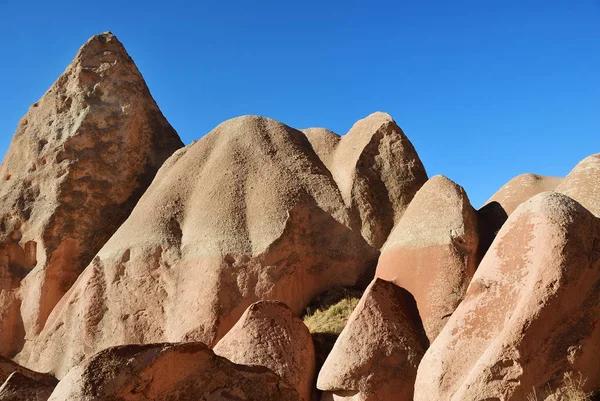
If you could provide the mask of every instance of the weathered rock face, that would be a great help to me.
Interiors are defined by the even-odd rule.
[[[222,357],[217,356],[205,345],[201,343],[131,345],[112,348],[100,352],[80,365],[73,368],[58,385],[50,397],[49,401],[91,401],[102,400],[125,401],[186,401],[190,400],[207,401],[219,400],[228,401],[301,401],[299,395],[273,372],[263,367],[253,367],[235,364]]]
[[[39,333],[56,303],[64,295],[93,257],[127,217],[163,162],[177,149],[183,145],[177,134],[165,119],[151,96],[143,78],[119,41],[110,32],[92,37],[81,49],[69,67],[22,119],[0,169],[0,302],[0,354],[11,356],[21,348],[25,334],[30,340]]]
[[[364,238],[374,247],[381,248],[395,224],[399,221],[406,208],[419,188],[427,181],[427,174],[412,144],[400,128],[388,114],[379,112],[358,121],[346,135],[341,138],[332,132],[324,129],[310,129],[304,131],[316,152],[331,172],[347,205],[357,212]]]
[[[18,372],[13,372],[0,387],[0,401],[47,401],[55,387],[55,385],[51,385],[47,383],[37,381]]]
[[[445,400],[460,401],[498,399],[509,401],[524,400],[535,390],[539,396],[561,385],[564,373],[579,372],[587,379],[586,389],[600,389],[600,365],[597,358],[600,352],[600,268],[600,221],[579,204],[568,197],[557,193],[547,192],[538,195],[519,206],[504,225],[476,272],[465,297],[433,344],[426,353],[419,367],[415,389],[415,401]]]
[[[433,341],[462,299],[477,266],[478,234],[478,224],[476,215],[463,188],[446,178],[438,175],[430,179],[417,193],[398,224],[391,233],[384,247],[378,263],[376,275],[385,280],[391,281],[410,292],[415,298],[429,340]]]
[[[427,347],[428,342],[420,320],[414,299],[408,292],[392,283],[376,278],[367,289],[334,346],[319,374],[317,387],[325,391],[322,400],[387,400],[412,401],[417,367]]]
[[[315,372],[315,353],[311,335],[304,323],[284,303],[276,301],[260,301],[251,305],[240,319],[228,333],[221,339],[214,349],[215,354],[226,358],[235,363],[253,366],[263,366],[275,372],[295,389],[304,401],[310,401]]]
[[[4,383],[0,387],[0,401],[46,401],[54,388],[58,382],[53,376],[32,371],[21,366],[9,359],[0,356],[0,383]]]
[[[498,202],[502,207],[509,217],[519,205],[541,192],[552,191],[560,184],[563,179],[559,177],[544,176],[529,173],[516,176],[499,189],[485,204],[489,204],[492,202]]]
[[[600,218],[600,153],[589,156],[581,161],[565,178],[557,187],[556,191],[569,196],[585,207],[596,216]]]
[[[233,326],[249,305],[259,300],[281,300],[298,315],[315,295],[337,286],[352,286],[373,272],[379,252],[363,239],[331,175],[313,150],[305,135],[276,121],[260,117],[246,116],[224,122],[200,140],[176,153],[166,162],[128,219],[107,243],[54,310],[31,355],[29,366],[56,373],[59,377],[86,355],[109,346],[128,343],[200,341],[212,346]]]

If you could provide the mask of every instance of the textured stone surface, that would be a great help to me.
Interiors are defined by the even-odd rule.
[[[46,401],[51,394],[56,384],[50,384],[46,382],[40,382],[33,379],[18,372],[13,372],[0,387],[0,401]]]
[[[420,320],[414,299],[408,292],[392,283],[376,278],[367,289],[336,342],[319,374],[317,387],[325,392],[321,400],[387,400],[412,401],[414,385],[418,364],[427,347],[428,342]]]
[[[555,189],[560,184],[563,179],[559,177],[544,176],[528,173],[519,175],[510,180],[503,186],[485,203],[486,205],[492,202],[498,202],[502,207],[508,216],[513,213],[518,206],[532,197],[542,192],[551,191]]]
[[[315,353],[311,335],[301,319],[295,315],[284,303],[276,301],[260,301],[250,306],[234,326],[219,342],[214,349],[215,354],[222,356],[235,363],[253,366],[264,366],[276,373],[297,390],[303,400],[310,401],[315,375]]]
[[[374,247],[381,248],[395,224],[399,221],[406,208],[419,188],[427,181],[427,174],[412,144],[388,113],[377,112],[357,122],[346,135],[341,138],[330,131],[322,129],[304,130],[316,152],[331,172],[347,205],[356,211],[364,238]]]
[[[587,157],[577,164],[574,168],[556,188],[557,191],[569,196],[577,201],[598,217],[600,217],[600,153]]]
[[[398,224],[391,233],[384,247],[378,263],[376,276],[395,283],[410,292],[416,301],[422,321],[430,341],[434,340],[462,299],[477,265],[478,237],[478,224],[476,212],[470,204],[464,189],[445,177],[439,175],[432,178],[418,191]]]
[[[213,345],[234,325],[249,305],[259,300],[281,300],[298,315],[314,296],[331,288],[369,282],[374,272],[379,251],[368,244],[360,234],[360,224],[355,224],[331,174],[317,156],[303,133],[273,120],[252,115],[225,121],[200,140],[175,153],[165,164],[128,219],[102,249],[53,312],[31,355],[29,365],[61,376],[86,355],[109,346],[127,343],[198,341]]]
[[[524,203],[510,216],[478,268],[463,300],[424,357],[419,367],[415,389],[415,401],[446,400],[459,401],[500,400],[511,401],[524,400],[535,389],[539,396],[561,385],[565,373],[581,373],[587,390],[600,388],[600,327],[597,323],[600,319],[600,221],[579,204],[568,197],[557,193],[544,192]]]
[[[206,345],[199,343],[131,345],[112,348],[100,352],[71,370],[58,385],[50,397],[50,401],[96,401],[100,400],[123,401],[192,401],[301,401],[299,395],[273,372],[263,367],[253,367],[235,364],[224,358],[215,355]]]
[[[165,119],[152,98],[143,78],[119,41],[110,33],[94,36],[81,48],[68,68],[21,120],[0,170],[0,322],[0,354],[11,357],[22,348],[25,337],[32,340],[43,327],[52,309],[107,240],[127,217],[165,159],[183,145],[177,134]]]

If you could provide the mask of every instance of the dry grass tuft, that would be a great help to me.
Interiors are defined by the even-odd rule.
[[[546,401],[592,401],[593,394],[588,392],[584,391],[584,386],[587,380],[580,374],[576,377],[571,373],[564,374],[565,375],[562,387],[558,388],[554,391],[549,390],[547,396],[543,400]],[[543,401],[539,397],[535,389],[527,397],[527,401]]]
[[[317,368],[320,368],[333,347],[337,338],[345,326],[350,315],[358,303],[362,295],[362,291],[339,287],[331,290],[317,296],[306,309],[302,317],[304,322],[309,329],[313,337],[317,359]]]

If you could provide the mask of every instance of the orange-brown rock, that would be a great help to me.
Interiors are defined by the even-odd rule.
[[[183,145],[177,134],[165,119],[151,96],[142,76],[120,42],[109,32],[91,38],[79,51],[67,69],[21,120],[0,170],[0,321],[0,354],[11,356],[21,349],[25,336],[32,340],[43,327],[50,312],[103,245],[127,217],[163,162],[177,149]]]
[[[563,179],[559,177],[544,176],[528,173],[519,175],[510,180],[503,186],[485,203],[486,205],[492,202],[498,202],[502,207],[508,216],[512,214],[517,207],[521,204],[539,193],[554,190],[560,184]]]
[[[557,187],[556,191],[567,195],[575,200],[585,207],[596,216],[600,217],[600,153],[587,157],[577,164],[574,168]]]
[[[412,144],[389,114],[378,112],[356,122],[349,132],[341,138],[334,133],[324,129],[310,129],[304,131],[316,152],[331,172],[347,205],[355,210],[361,226],[361,232],[366,240],[374,247],[381,248],[394,226],[400,219],[416,192],[427,180],[427,174]]]
[[[200,341],[213,346],[237,322],[249,305],[259,300],[281,300],[299,315],[314,296],[334,287],[355,285],[368,279],[373,274],[379,251],[368,244],[360,234],[360,225],[354,221],[331,174],[317,156],[303,133],[271,119],[253,116],[245,116],[224,122],[200,140],[177,152],[166,162],[127,220],[107,243],[54,310],[36,344],[27,364],[61,376],[86,355],[110,346],[129,343]]]
[[[429,340],[433,341],[462,299],[477,265],[478,235],[477,214],[470,204],[464,189],[445,177],[438,175],[430,179],[417,193],[398,224],[391,233],[384,247],[378,263],[376,276],[391,281],[410,292],[414,296]]]
[[[352,314],[320,371],[317,386],[321,390],[325,391],[321,400],[345,400],[364,401],[385,400],[412,401],[414,385],[418,365],[427,347],[428,342],[420,320],[414,299],[407,291],[390,282],[376,278],[369,286]]]
[[[296,316],[288,306],[281,302],[275,301],[259,301],[250,306],[234,326],[218,343],[214,348],[215,354],[226,358],[234,363],[253,366],[265,366],[277,374],[294,388],[304,401],[310,401],[315,375],[315,353],[312,338],[308,329],[300,318]]]
[[[49,401],[93,401],[100,400],[123,401],[190,401],[300,401],[301,399],[295,390],[273,372],[263,367],[238,365],[216,355],[203,343],[181,343],[176,344],[127,345],[108,349],[100,352],[74,368],[63,378],[50,397]]]
[[[56,385],[37,381],[18,372],[13,372],[0,387],[0,401],[47,401]]]
[[[584,386],[587,390],[600,388],[600,365],[597,358],[600,352],[600,299],[600,220],[572,199],[562,194],[545,192],[520,205],[505,223],[475,274],[464,299],[420,362],[415,389],[415,401],[525,400],[534,391],[540,396],[562,384],[564,375],[577,372],[587,379]]]

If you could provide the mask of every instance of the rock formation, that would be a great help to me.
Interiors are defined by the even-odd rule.
[[[361,237],[359,226],[353,226],[351,215],[330,173],[315,153],[304,134],[279,122],[262,117],[246,116],[224,122],[200,140],[177,152],[166,162],[128,219],[102,249],[53,312],[32,353],[29,365],[61,375],[87,355],[106,347],[126,343],[198,341],[213,345],[233,326],[249,305],[259,300],[281,300],[298,315],[315,295],[337,286],[351,286],[367,280],[373,274],[378,252]]]
[[[582,160],[565,178],[555,190],[569,196],[585,207],[596,216],[600,217],[600,153],[589,156]]]
[[[55,385],[51,385],[47,383],[37,381],[18,372],[13,372],[0,387],[0,401],[47,401],[55,387]]]
[[[381,248],[394,226],[399,220],[418,189],[427,181],[427,174],[412,144],[400,128],[388,114],[379,112],[357,122],[346,135],[341,138],[331,131],[320,129],[310,129],[304,131],[316,152],[331,172],[347,205],[357,211],[363,237],[374,247]]]
[[[419,367],[415,389],[415,401],[469,401],[494,399],[509,401],[525,400],[534,391],[539,395],[556,388],[562,383],[565,374],[579,373],[588,380],[584,383],[587,389],[600,389],[600,327],[597,323],[600,319],[600,220],[572,199],[557,193],[547,192],[538,195],[518,207],[505,224],[475,274],[464,299],[438,337],[426,353]]]
[[[67,69],[21,120],[0,170],[0,313],[0,355],[12,356],[22,348],[25,337],[33,340],[43,327],[50,312],[103,245],[127,217],[165,159],[183,145],[177,134],[165,119],[151,96],[141,75],[121,44],[112,34],[106,33],[92,37],[79,51]]]
[[[367,289],[334,346],[319,374],[317,387],[325,391],[322,400],[385,400],[412,401],[414,385],[418,364],[427,347],[427,339],[420,320],[414,299],[408,292],[392,283],[376,278]]]
[[[49,401],[93,401],[100,400],[123,401],[187,401],[191,400],[204,401],[301,401],[299,395],[273,372],[263,367],[253,367],[235,364],[222,357],[217,356],[205,345],[201,343],[130,345],[111,348],[100,352],[71,370],[58,385],[50,397]]]
[[[32,371],[21,366],[9,359],[0,356],[0,384],[0,401],[46,401],[54,388],[58,382],[53,376]]]
[[[311,335],[304,323],[284,303],[276,301],[259,301],[250,306],[235,325],[219,342],[214,349],[215,354],[226,358],[235,363],[253,366],[263,366],[273,371],[294,388],[304,401],[310,401],[315,375],[315,353]]]
[[[477,265],[478,235],[477,217],[463,188],[446,178],[438,175],[432,178],[418,191],[398,224],[391,233],[384,247],[378,263],[376,276],[391,281],[410,292],[416,301],[422,321],[430,341],[434,340],[462,299]]]
[[[502,207],[508,216],[512,214],[517,207],[521,204],[539,193],[553,190],[561,183],[562,178],[558,177],[544,176],[528,173],[516,176],[499,189],[485,204],[489,204],[493,202],[498,202]]]

